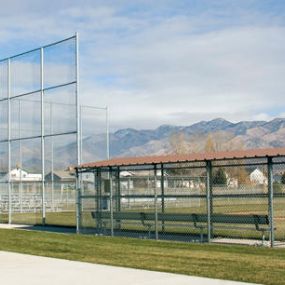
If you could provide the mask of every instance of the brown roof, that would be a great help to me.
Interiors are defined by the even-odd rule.
[[[93,168],[106,167],[127,166],[148,165],[164,163],[188,162],[192,162],[205,161],[234,159],[255,158],[275,157],[280,156],[285,156],[285,148],[269,148],[267,149],[256,149],[246,150],[226,151],[218,152],[198,153],[194,153],[182,155],[172,155],[154,156],[132,157],[114,158],[109,160],[105,160],[91,163],[82,164],[77,168]]]

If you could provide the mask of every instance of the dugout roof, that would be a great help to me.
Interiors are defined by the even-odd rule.
[[[79,169],[85,169],[96,168],[109,167],[132,166],[151,165],[171,163],[181,163],[198,162],[211,161],[222,160],[245,159],[261,158],[272,157],[285,157],[285,148],[268,148],[266,149],[256,149],[244,150],[226,151],[216,152],[194,153],[179,155],[172,154],[168,155],[153,156],[131,157],[123,157],[115,158],[108,160],[103,160],[101,161],[83,164],[77,167]]]

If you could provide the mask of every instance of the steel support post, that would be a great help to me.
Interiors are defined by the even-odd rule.
[[[99,170],[97,167],[94,171],[94,182],[95,196],[96,212],[99,212],[99,182],[98,184],[99,177],[98,179],[99,175]]]
[[[102,178],[101,169],[99,168],[97,168],[97,185],[98,189],[97,191],[98,197],[97,195],[98,202],[98,206],[97,210],[101,215],[102,211],[102,185],[101,176]],[[98,231],[101,231],[102,229],[102,219],[100,218],[98,218],[98,222],[97,227]]]
[[[75,94],[76,106],[76,118],[77,142],[77,164],[80,165],[81,163],[81,146],[80,141],[81,137],[80,122],[80,114],[79,95],[79,35],[77,32],[75,35],[75,66],[76,86]]]
[[[80,147],[81,147],[80,141],[81,135],[80,124],[79,111],[80,113],[79,96],[79,35],[77,32],[75,35],[75,76],[76,84],[75,96],[76,118],[76,142],[77,146],[76,153],[77,158],[76,159],[77,165],[81,165],[81,151]],[[82,179],[81,174],[80,177],[78,175],[77,183],[79,183],[76,188],[77,188],[77,230],[78,234],[80,232],[81,224],[81,214],[82,210],[81,203],[81,182],[82,184],[81,177]]]
[[[121,211],[121,193],[120,178],[120,167],[117,168],[116,177],[117,192],[116,207],[116,211]]]
[[[11,170],[11,62],[9,58],[8,60],[7,72],[8,78],[7,77],[8,83],[8,113],[8,140],[8,223],[11,224],[12,222],[12,199]]]
[[[109,108],[110,107],[106,106],[106,154],[108,161],[110,158],[110,137],[109,133],[110,135],[109,122]]]
[[[110,167],[109,170],[109,175],[110,191],[110,214],[111,230],[111,236],[114,236],[114,226],[113,209],[113,178],[112,167]]]
[[[120,167],[117,168],[116,177],[117,193],[116,198],[117,196],[116,201],[116,211],[119,212],[121,211],[121,191],[120,174]],[[117,227],[119,230],[121,227],[120,219],[116,221]]]
[[[96,171],[95,169],[93,173],[94,175],[94,181],[95,197],[96,213],[97,213],[96,224],[96,228],[98,231],[99,220],[98,216],[99,210],[99,194],[98,177],[98,169],[96,169]]]
[[[81,174],[77,172],[79,171],[77,169],[76,171],[76,193],[77,191],[76,200],[76,231],[79,235],[81,228],[81,220],[82,210],[81,205],[82,201],[81,194]]]
[[[44,72],[44,52],[42,47],[40,50],[40,76],[41,96],[41,173],[42,177],[41,181],[42,193],[42,225],[46,225],[46,208],[45,201],[46,203],[45,194],[45,147],[44,128],[45,124],[44,119]]]
[[[19,190],[19,197],[20,209],[20,213],[24,212],[23,211],[23,207],[22,194],[23,190],[22,179],[22,163],[23,165],[22,158],[22,142],[23,141],[19,140],[19,169],[20,173]],[[21,137],[21,122],[22,118],[21,109],[21,98],[19,101],[19,110],[18,108],[19,116],[19,132],[18,134],[20,139]]]
[[[52,135],[51,140],[51,206],[53,212],[54,210],[54,139]],[[53,103],[50,103],[50,133],[53,134]]]
[[[154,200],[155,206],[154,204],[155,212],[155,239],[158,240],[158,207],[157,209],[158,203],[157,186],[157,166],[155,163],[154,168]]]
[[[273,247],[274,247],[274,213],[273,200],[274,196],[273,189],[273,170],[272,157],[268,157],[267,164],[268,162],[268,212],[269,220],[270,238],[270,246]]]
[[[165,187],[164,182],[165,184],[164,173],[164,166],[165,165],[161,164],[161,182],[160,180],[161,188],[161,210],[163,214],[165,211]],[[162,232],[166,231],[165,230],[165,223],[163,219],[162,221]]]
[[[207,236],[208,242],[211,242],[213,228],[212,227],[212,223],[211,218],[213,210],[212,191],[212,168],[211,161],[207,161],[206,164],[206,190],[207,208]]]
[[[82,154],[83,150],[83,125],[82,112],[83,114],[82,110],[83,106],[80,106],[79,109],[79,133],[80,131],[79,146],[80,153],[79,155],[80,163],[83,163],[83,152]]]

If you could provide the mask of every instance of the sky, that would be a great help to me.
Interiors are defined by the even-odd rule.
[[[80,104],[96,106],[108,106],[110,110],[111,128],[155,128],[162,124],[187,125],[203,120],[209,120],[219,117],[235,122],[243,120],[270,120],[276,117],[285,117],[285,0],[139,0],[135,1],[59,0],[40,1],[36,0],[0,0],[0,59],[71,36],[78,31],[80,39]]]

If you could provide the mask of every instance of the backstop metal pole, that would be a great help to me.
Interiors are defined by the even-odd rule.
[[[83,131],[82,112],[83,114],[82,110],[83,106],[80,106],[79,111],[79,118],[80,122],[79,124],[80,136],[79,143],[80,155],[79,153],[80,162],[83,163],[83,158],[82,154],[83,146],[82,147],[83,143]]]
[[[81,163],[81,155],[82,157],[81,150],[81,145],[82,141],[80,144],[81,137],[80,120],[80,119],[79,90],[79,35],[77,32],[75,35],[75,64],[76,84],[76,109],[76,128],[77,132],[76,136],[77,144],[77,164],[80,165]]]
[[[106,154],[108,161],[110,158],[110,130],[109,113],[109,108],[110,107],[106,106]]]
[[[274,247],[274,219],[273,214],[274,216],[273,210],[274,212],[273,201],[274,196],[273,189],[273,170],[272,157],[268,157],[267,164],[268,162],[268,209],[269,219],[270,237],[270,246],[273,247]]]
[[[155,239],[158,240],[158,217],[157,200],[158,200],[157,193],[157,166],[155,163],[154,168],[154,200],[155,206],[154,204],[155,208]]]
[[[77,143],[76,152],[76,161],[77,165],[81,165],[81,143],[83,142],[80,142],[81,138],[80,121],[80,113],[79,92],[79,34],[75,32],[75,76],[76,84],[75,89],[76,87],[75,94],[75,105],[76,109],[75,113],[76,117],[76,145]],[[77,230],[78,234],[80,232],[81,224],[81,213],[82,209],[81,204],[81,182],[82,184],[81,177],[82,179],[81,174],[80,177],[78,176],[76,188],[77,188],[77,220],[78,218],[77,225],[78,226]]]
[[[46,208],[45,201],[46,203],[45,194],[45,144],[44,131],[45,127],[44,116],[44,90],[43,92],[44,86],[44,52],[42,47],[40,50],[40,73],[41,99],[41,166],[42,170],[41,173],[42,177],[41,181],[42,195],[42,225],[46,225]]]
[[[52,135],[51,137],[51,206],[53,212],[54,210],[54,139]],[[53,103],[50,103],[50,133],[53,134]]]
[[[22,176],[23,163],[22,158],[22,143],[21,139],[19,141],[19,170],[20,174],[19,189],[19,197],[20,209],[20,213],[24,212],[23,211],[23,205],[22,193],[23,191]],[[22,110],[21,98],[19,101],[19,110],[18,108],[19,116],[19,133],[18,131],[19,138],[21,138],[21,124],[22,119],[21,108]]]
[[[206,164],[206,190],[207,208],[207,236],[208,242],[211,242],[212,234],[212,224],[211,220],[212,210],[212,168],[211,161],[207,161]]]
[[[8,61],[7,71],[8,79],[7,77],[8,83],[8,130],[8,223],[11,224],[12,222],[12,199],[11,170],[11,62],[9,58]]]

